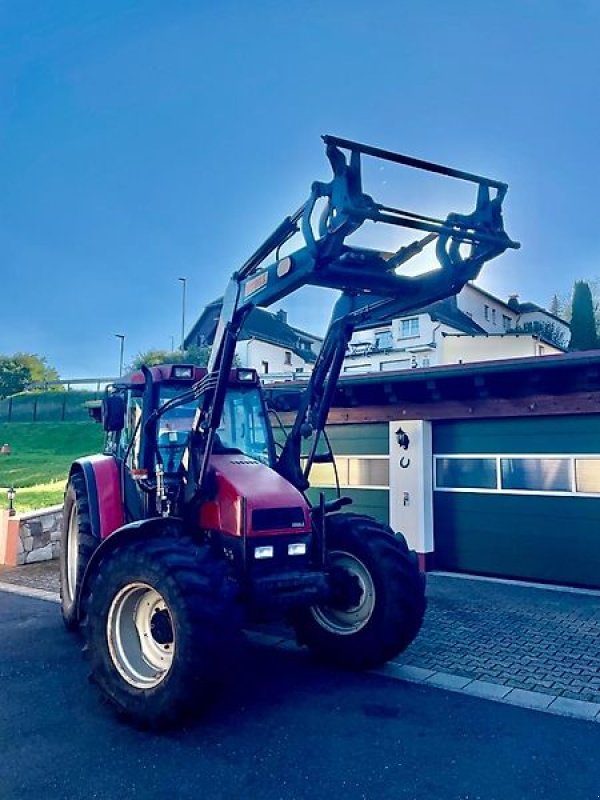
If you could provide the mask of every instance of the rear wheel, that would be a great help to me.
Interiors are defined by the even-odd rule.
[[[235,586],[229,579],[225,562],[188,537],[173,534],[123,545],[103,559],[91,579],[86,605],[85,633],[92,678],[104,696],[119,712],[137,725],[156,728],[171,726],[193,713],[211,698],[217,678],[233,659],[241,629]]]
[[[292,619],[299,643],[306,645],[323,660],[352,669],[367,668],[382,664],[406,649],[420,630],[426,606],[424,577],[420,573],[416,554],[408,549],[405,538],[369,517],[353,514],[336,514],[328,517],[326,530],[327,550],[332,580],[332,595],[328,602],[296,611]]]
[[[88,496],[84,476],[80,473],[76,473],[71,476],[66,490],[63,514],[63,523],[59,558],[60,578],[61,612],[65,626],[68,630],[75,630],[79,627],[76,611],[77,594],[87,564],[96,548],[98,543],[92,532]]]

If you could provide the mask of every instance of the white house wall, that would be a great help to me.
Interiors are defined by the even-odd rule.
[[[510,327],[516,327],[518,319],[518,313],[509,308],[505,303],[495,300],[487,295],[482,293],[475,287],[467,284],[457,296],[457,302],[458,308],[470,317],[487,332],[494,333],[501,333],[504,329],[503,317],[510,317]],[[486,318],[486,306],[488,310],[488,318]]]
[[[458,363],[467,363],[532,356],[558,354],[562,351],[532,335],[520,334],[505,336],[447,336],[442,338],[439,363],[447,364]]]
[[[299,356],[287,348],[275,345],[256,339],[252,339],[237,342],[236,352],[241,366],[255,369],[260,375],[265,373],[264,363],[268,363],[268,374],[283,374],[295,373],[300,370],[308,374],[312,369],[312,364],[306,362]],[[291,354],[291,364],[286,363],[286,352]]]

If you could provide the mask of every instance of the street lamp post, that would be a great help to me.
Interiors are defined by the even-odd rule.
[[[120,346],[119,369],[119,377],[121,377],[123,373],[124,349],[125,335],[121,334],[115,334],[115,337],[120,340]]]
[[[182,303],[181,326],[181,351],[183,356],[185,350],[184,346],[185,338],[185,321],[186,299],[186,291],[187,277],[181,277],[177,279],[182,283]]]

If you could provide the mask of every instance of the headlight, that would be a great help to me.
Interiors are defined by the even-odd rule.
[[[254,553],[254,559],[263,559],[272,558],[274,554],[274,550],[273,546],[260,546],[255,548]]]

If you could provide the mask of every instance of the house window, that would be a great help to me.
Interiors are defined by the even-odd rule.
[[[496,309],[492,309],[492,322],[495,326],[496,324]]]
[[[538,345],[538,354],[539,356],[543,356],[545,352],[545,350],[543,346],[542,345]]]
[[[388,330],[376,331],[375,336],[375,346],[378,350],[382,350],[391,349],[393,343],[392,334],[391,330],[387,329]]]
[[[484,318],[489,321],[490,317],[490,308],[488,305],[484,305]]]
[[[290,366],[292,363],[292,355],[290,351],[285,351],[284,356],[284,361],[285,365]]]
[[[261,361],[261,365],[263,374],[268,374],[269,370],[269,366],[268,361],[263,361],[265,360]]]
[[[395,360],[384,361],[380,362],[379,367],[380,371],[394,371],[408,368],[410,365],[410,361],[407,359],[393,359]]]
[[[511,326],[511,319],[508,315],[503,315],[502,319],[503,323],[503,327],[505,331],[506,331],[510,330]]]
[[[422,366],[423,368],[427,368],[430,367],[430,359],[428,356],[424,356],[422,359]]]
[[[401,321],[400,334],[401,338],[410,338],[419,336],[419,318],[402,319]]]
[[[366,363],[362,364],[356,364],[345,366],[343,370],[345,374],[346,373],[368,371],[371,369],[371,363]]]

